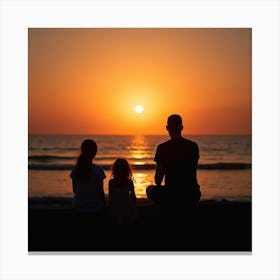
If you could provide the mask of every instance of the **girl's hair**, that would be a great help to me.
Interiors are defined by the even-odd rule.
[[[118,158],[114,163],[112,167],[112,177],[116,179],[123,180],[128,179],[132,179],[132,169],[130,165],[126,159],[122,158]]]
[[[81,147],[81,153],[78,158],[77,161],[75,169],[76,171],[76,175],[77,179],[84,180],[85,180],[89,179],[90,175],[91,166],[93,158],[96,156],[97,149],[97,145],[96,142],[90,139],[87,139],[82,142]]]

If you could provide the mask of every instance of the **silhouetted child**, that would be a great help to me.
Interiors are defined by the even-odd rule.
[[[126,159],[118,158],[114,163],[112,167],[112,178],[109,182],[109,214],[113,216],[118,224],[121,224],[126,222],[131,223],[135,221],[137,217],[136,198],[133,181],[132,180],[132,171],[130,166]]]
[[[88,139],[82,142],[81,147],[81,153],[78,158],[76,165],[72,171],[70,175],[72,181],[74,196],[73,202],[73,206],[78,210],[82,212],[90,212],[94,213],[99,211],[105,208],[105,196],[103,186],[103,181],[105,177],[106,177],[102,168],[96,165],[92,162],[96,155],[97,150],[97,146],[94,140]]]

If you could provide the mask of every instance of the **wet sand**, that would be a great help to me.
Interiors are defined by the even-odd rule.
[[[30,253],[37,252],[136,252],[252,252],[252,211],[250,202],[208,201],[201,202],[199,208],[195,211],[189,211],[187,215],[183,215],[182,211],[175,211],[170,215],[151,202],[145,199],[138,199],[137,203],[138,213],[138,220],[133,224],[118,225],[112,221],[106,212],[99,215],[78,213],[67,204],[63,205],[48,204],[44,206],[33,205],[29,206],[28,217],[28,249]]]

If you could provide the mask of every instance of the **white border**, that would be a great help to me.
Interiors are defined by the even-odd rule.
[[[1,183],[0,204],[1,210],[0,279],[162,279],[280,279],[279,262],[279,140],[279,1],[266,0],[252,1],[209,1],[77,1],[1,1],[1,84],[1,119]],[[27,68],[27,27],[253,27],[253,255],[245,255],[130,255],[28,255],[27,248]]]

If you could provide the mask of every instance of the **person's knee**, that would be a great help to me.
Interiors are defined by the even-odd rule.
[[[146,193],[148,198],[158,204],[160,204],[164,202],[166,198],[166,188],[163,186],[156,186],[152,185],[148,187],[147,186]]]
[[[155,190],[156,186],[152,185],[151,185],[147,187],[146,190],[146,194],[149,199],[152,199],[153,194]]]

